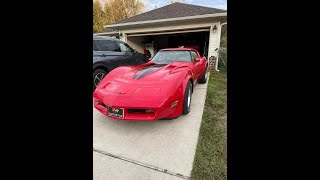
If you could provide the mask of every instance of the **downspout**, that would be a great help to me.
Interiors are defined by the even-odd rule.
[[[222,26],[227,24],[227,22],[220,24],[220,28],[219,33],[220,33],[219,38],[219,46],[220,48],[221,34]],[[218,62],[219,58],[219,54],[217,51],[217,56],[215,66],[215,70],[219,72],[221,70],[218,70]],[[217,48],[218,50],[220,49],[218,48]]]

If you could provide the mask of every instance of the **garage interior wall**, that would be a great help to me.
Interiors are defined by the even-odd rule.
[[[140,53],[144,53],[144,45],[141,43],[145,40],[143,39],[145,38],[137,36],[135,37],[127,37],[127,42],[132,48],[136,50]]]
[[[151,42],[150,39],[151,38],[157,43],[155,44],[158,50],[159,49],[167,48],[169,47],[168,42],[168,36],[162,35],[164,36],[128,36],[127,39],[127,43],[134,49],[141,53],[144,53],[144,48],[145,46],[143,42],[147,43],[148,41],[149,43]]]

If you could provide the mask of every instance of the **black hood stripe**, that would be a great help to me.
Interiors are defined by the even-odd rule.
[[[143,72],[143,70],[147,69],[153,66],[155,64],[150,64],[149,66],[145,66],[140,69],[134,74],[133,78],[134,80],[137,76]]]
[[[151,68],[150,68],[145,71],[144,72],[142,75],[137,78],[137,80],[139,80],[149,74],[155,71],[161,67],[153,67]]]
[[[149,74],[155,71],[161,67],[167,65],[165,64],[154,64],[156,65],[152,65],[150,66],[144,67],[140,69],[134,74],[133,78],[134,80],[137,76],[138,77],[137,80],[139,80]],[[138,75],[142,74],[141,75],[141,76]]]

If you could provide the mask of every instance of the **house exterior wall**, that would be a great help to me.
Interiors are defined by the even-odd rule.
[[[124,41],[131,45],[127,40],[127,34],[145,33],[160,32],[184,30],[193,29],[207,28],[211,28],[210,31],[210,36],[208,48],[208,57],[215,56],[217,56],[215,49],[219,47],[220,43],[220,37],[219,33],[221,30],[220,26],[220,22],[216,19],[203,19],[205,20],[190,21],[192,20],[180,22],[174,22],[162,24],[147,25],[143,26],[144,25],[136,26],[119,28],[120,32],[124,34],[123,35],[120,39]],[[212,28],[215,24],[217,26],[217,30],[214,34]]]
[[[120,37],[121,40],[127,42],[131,46],[140,52],[141,46],[131,37],[128,39],[127,35],[130,35],[142,33],[163,32],[184,30],[201,29],[209,29],[210,27],[210,32],[208,48],[208,59],[216,59],[218,55],[216,50],[214,49],[219,48],[220,44],[221,28],[220,24],[220,20],[215,18],[205,18],[207,19],[202,19],[182,21],[175,21],[163,23],[157,23],[150,25],[136,25],[124,27],[120,27],[116,28],[123,34]],[[211,60],[210,60],[211,70],[215,63]],[[216,32],[213,32],[212,27],[216,26],[217,28]],[[209,58],[213,56],[215,58]]]
[[[216,50],[216,49],[220,47],[221,27],[219,22],[219,24],[215,23],[210,29],[210,38],[208,50],[209,69],[210,71],[214,69],[215,69],[216,63],[216,59],[218,59],[218,54]],[[214,33],[213,28],[216,24],[217,29]]]
[[[199,21],[201,22],[196,22],[174,23],[174,22],[163,24],[156,24],[152,25],[136,26],[131,27],[123,28],[121,30],[122,33],[131,34],[140,33],[159,32],[171,31],[178,30],[182,30],[204,28],[208,28],[213,24],[219,22],[203,22]]]
[[[215,56],[215,57],[217,56],[217,52],[215,50],[217,47],[218,49],[220,45],[220,41],[219,30],[221,29],[218,23],[216,23],[211,26],[210,30],[210,37],[208,49],[208,57]],[[214,27],[214,25],[218,26],[217,27],[216,33],[215,31],[214,33],[212,27]]]

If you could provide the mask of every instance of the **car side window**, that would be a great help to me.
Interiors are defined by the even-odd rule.
[[[96,44],[95,46],[95,41],[93,41],[93,51],[97,51]]]
[[[195,62],[197,57],[198,57],[196,53],[197,52],[191,51],[192,59],[193,62]]]
[[[129,46],[126,44],[122,42],[119,42],[119,44],[121,52],[133,52],[133,49]]]
[[[118,51],[119,49],[118,45],[113,41],[109,40],[94,40],[94,46],[93,44],[94,51]]]

